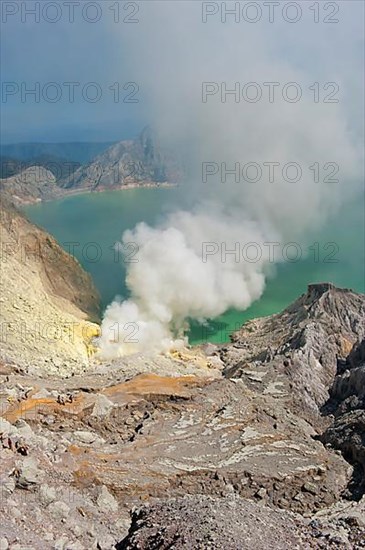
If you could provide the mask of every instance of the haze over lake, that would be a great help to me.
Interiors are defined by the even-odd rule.
[[[31,220],[51,233],[66,250],[73,253],[80,263],[92,276],[101,295],[103,309],[118,295],[124,298],[129,296],[125,283],[126,265],[122,253],[118,253],[114,247],[126,229],[132,229],[138,222],[145,222],[153,226],[159,222],[177,196],[178,189],[131,189],[127,190],[73,196],[60,200],[28,206],[23,209]],[[303,259],[296,261],[285,261],[274,266],[262,298],[244,312],[230,311],[205,325],[192,324],[189,336],[191,344],[204,341],[221,342],[229,341],[229,332],[238,328],[245,320],[278,312],[306,290],[306,286],[311,282],[329,281],[339,286],[351,288],[364,293],[363,273],[365,259],[364,231],[359,231],[359,227],[364,229],[363,205],[359,202],[342,209],[320,232],[305,243],[297,243],[298,249],[303,251]],[[138,260],[138,251],[132,247],[126,251],[127,258]],[[288,248],[288,257],[293,258],[294,248]],[[246,242],[243,234],[242,245]]]

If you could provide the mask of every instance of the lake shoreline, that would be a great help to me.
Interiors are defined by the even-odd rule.
[[[139,183],[123,185],[111,188],[107,187],[102,187],[97,189],[93,188],[87,188],[71,190],[65,190],[59,195],[48,198],[35,198],[31,200],[23,200],[21,197],[13,196],[16,200],[16,206],[19,208],[27,206],[52,202],[80,195],[95,194],[118,191],[125,191],[135,189],[163,189],[176,188],[180,184],[174,183],[159,183],[152,182],[148,183],[140,184]]]
[[[172,185],[164,187],[154,185],[155,191],[139,186],[133,187],[134,191],[130,193],[121,193],[117,190],[101,191],[69,195],[63,200],[56,200],[30,205],[24,208],[26,216],[34,223],[51,233],[66,251],[70,250],[70,242],[75,257],[86,271],[90,273],[101,296],[103,309],[118,296],[126,298],[130,295],[126,283],[127,265],[122,254],[115,253],[114,244],[120,240],[125,231],[131,231],[138,224],[142,222],[152,227],[158,226],[165,217],[166,209],[175,203],[180,190]],[[356,229],[363,224],[362,204],[358,201],[343,208],[340,220],[337,216],[314,236],[318,241],[318,256],[310,254],[302,258],[300,262],[279,262],[271,276],[266,281],[266,286],[261,298],[244,311],[230,310],[203,326],[192,322],[189,332],[189,342],[194,345],[208,341],[221,344],[229,340],[229,334],[238,329],[246,320],[266,316],[281,311],[300,294],[305,292],[308,284],[324,281],[330,281],[339,287],[353,289],[358,292],[363,292],[364,238]],[[333,241],[338,244],[338,261],[334,263],[327,260],[328,250],[325,246]],[[122,191],[132,188],[123,186]]]

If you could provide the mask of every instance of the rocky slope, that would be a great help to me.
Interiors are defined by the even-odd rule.
[[[364,453],[363,424],[363,349],[365,297],[324,284],[310,286],[308,292],[280,314],[246,323],[227,346],[204,346],[162,356],[134,356],[102,364],[95,358],[86,372],[64,379],[49,373],[45,378],[28,367],[19,372],[16,365],[4,363],[0,372],[3,380],[0,397],[2,442],[0,446],[3,534],[11,548],[58,549],[164,549],[333,548],[364,549],[365,531],[365,496],[361,478]]]
[[[279,314],[245,323],[242,328],[232,336],[233,345],[222,350],[222,358],[226,366],[225,375],[230,378],[242,378],[259,392],[290,393],[290,408],[305,418],[316,417],[320,408],[325,404],[329,397],[329,389],[336,375],[339,364],[346,360],[354,346],[365,336],[365,308],[363,296],[344,289],[337,289],[329,283],[308,286],[308,292]],[[252,380],[252,367],[254,367],[254,375]]]
[[[67,179],[60,182],[61,186],[66,189],[85,189],[97,191],[108,189],[118,189],[124,186],[133,185],[142,186],[168,184],[174,184],[181,179],[182,172],[181,168],[171,154],[161,148],[156,137],[149,128],[145,128],[137,140],[122,141],[113,145],[87,165],[81,167],[77,170]]]
[[[99,329],[92,321],[98,320],[98,308],[99,298],[90,278],[81,268],[77,261],[62,250],[52,237],[29,222],[3,197],[1,208],[1,291],[0,297],[1,315],[1,359],[8,362],[12,361],[22,368],[44,369],[48,372],[67,372],[84,368],[88,365],[88,347],[91,339]]]
[[[279,511],[251,500],[243,499],[234,495],[215,498],[199,495],[159,501],[150,506],[145,506],[132,513],[132,523],[128,536],[116,546],[117,550],[129,550],[157,548],[173,548],[177,550],[191,548],[197,549],[242,550],[266,550],[270,548],[277,550],[286,550],[292,548],[336,549],[346,546],[346,538],[350,547],[361,547],[362,529],[357,527],[355,518],[347,511],[343,516],[350,521],[347,529],[334,521],[323,522],[318,519],[309,520],[289,512]],[[365,512],[365,504],[361,510]]]
[[[31,166],[17,174],[8,178],[0,179],[0,191],[1,195],[18,205],[36,202],[43,200],[48,200],[60,197],[63,191],[59,189],[56,183],[56,178],[52,172],[41,166]]]

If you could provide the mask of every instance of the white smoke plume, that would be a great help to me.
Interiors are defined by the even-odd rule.
[[[163,351],[184,342],[184,330],[189,319],[202,320],[215,317],[232,307],[243,310],[262,295],[266,277],[272,267],[272,250],[268,243],[296,242],[303,248],[310,238],[341,205],[361,188],[361,150],[356,144],[361,142],[354,103],[361,109],[358,77],[361,73],[361,57],[357,40],[362,28],[356,24],[356,4],[340,2],[342,19],[336,26],[317,25],[308,19],[294,25],[283,21],[265,24],[264,19],[256,24],[238,23],[228,17],[226,23],[221,22],[220,16],[201,23],[201,2],[144,2],[138,29],[128,30],[123,37],[116,36],[116,47],[128,47],[130,70],[143,91],[146,109],[161,140],[189,158],[189,177],[182,187],[185,202],[191,205],[188,209],[176,207],[157,228],[141,224],[123,235],[123,243],[136,243],[138,247],[137,262],[128,265],[127,282],[131,297],[122,303],[115,301],[107,308],[102,325],[100,344],[103,355],[110,357],[142,351]],[[222,184],[221,172],[202,181],[202,165],[209,161],[219,167],[223,161],[230,170],[237,164],[277,162],[281,165],[273,183],[265,172],[258,182],[236,181],[232,175]],[[225,103],[219,99],[223,82],[228,89],[249,82],[257,82],[264,96],[257,102],[237,101],[229,94]],[[325,82],[337,82],[339,103],[314,102],[310,86],[318,81],[322,95]],[[330,161],[339,167],[338,183],[321,181],[316,181],[310,168],[316,161],[321,168]],[[223,252],[235,250],[238,242],[241,248],[248,243],[256,243],[257,261],[248,261]],[[280,171],[287,162],[296,163],[303,170],[297,183],[285,181]],[[296,103],[283,100],[282,87],[289,82],[298,83],[303,95]],[[220,92],[202,101],[202,82],[218,82]],[[279,82],[273,103],[268,100],[268,82]],[[351,73],[348,67],[350,61],[354,65]],[[250,252],[255,257],[255,246]]]

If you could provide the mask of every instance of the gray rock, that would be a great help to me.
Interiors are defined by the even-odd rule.
[[[22,436],[22,437],[30,439],[34,437],[34,433],[32,429],[27,422],[22,419],[19,419],[16,423],[16,427],[18,435]]]
[[[266,495],[267,497],[267,492],[265,488],[263,487],[262,487],[257,491],[256,495],[261,499],[265,498]]]
[[[53,548],[55,550],[65,550],[68,540],[66,536],[62,536],[55,541]]]
[[[315,495],[318,493],[318,489],[313,483],[307,482],[303,485],[303,490],[314,495]]]
[[[39,497],[43,505],[48,505],[56,500],[56,489],[46,484],[42,484],[40,487],[39,492]]]
[[[114,403],[107,398],[106,396],[102,395],[98,395],[96,398],[95,402],[91,416],[102,418],[102,417],[107,416],[114,406]]]
[[[97,498],[97,505],[99,506],[100,510],[106,513],[110,512],[114,512],[118,511],[118,503],[111,493],[108,490],[106,486],[102,486],[102,487],[99,494]]]
[[[32,395],[32,398],[36,399],[47,398],[53,395],[51,394],[53,393],[49,392],[46,388],[42,388]]]
[[[83,530],[79,524],[75,522],[74,524],[70,525],[70,529],[74,536],[77,538],[81,537],[83,533]]]
[[[115,526],[115,530],[121,537],[122,538],[123,536],[127,536],[131,523],[130,517],[128,518],[121,518],[117,520],[116,521],[114,525]]]
[[[0,487],[1,497],[5,497],[12,494],[14,491],[16,486],[16,482],[13,476],[9,476],[5,474],[5,475],[0,478]]]
[[[98,538],[97,543],[97,548],[101,550],[113,550],[115,547],[116,542],[114,538],[110,535],[108,534]]]
[[[54,516],[56,516],[62,518],[67,518],[70,512],[70,507],[65,503],[61,501],[56,501],[51,503],[48,507],[49,512]]]
[[[32,457],[27,457],[23,462],[20,469],[20,473],[16,483],[20,488],[27,489],[32,489],[41,482],[42,476],[42,471],[38,467],[38,460]]]
[[[18,507],[14,507],[12,508],[11,509],[11,516],[18,519],[22,518],[22,514]]]
[[[0,419],[0,433],[4,434],[5,435],[11,435],[18,430],[9,422],[3,418],[1,416]]]
[[[0,540],[0,549],[3,550],[8,550],[9,546],[8,540],[4,537],[1,537]]]
[[[26,422],[22,422],[19,426],[17,423],[18,436],[23,437],[24,439],[27,443],[33,440],[34,440],[34,433],[31,427]]]
[[[76,542],[67,543],[65,547],[65,550],[85,550],[85,548],[80,541],[74,541]]]
[[[75,430],[74,435],[77,439],[86,444],[90,444],[94,442],[98,438],[97,434],[87,431],[76,431]]]

